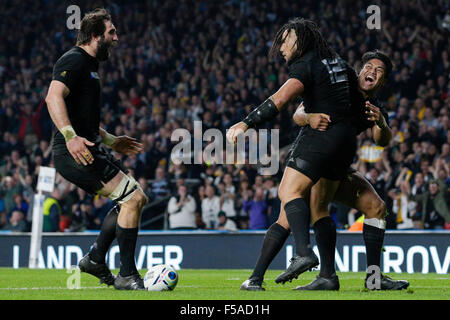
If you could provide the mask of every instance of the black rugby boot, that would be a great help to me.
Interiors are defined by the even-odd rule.
[[[97,263],[92,260],[88,253],[79,261],[78,265],[81,271],[88,273],[100,279],[100,284],[104,283],[109,286],[114,285],[115,277],[111,272],[105,263]]]
[[[316,279],[312,281],[312,282],[305,286],[299,286],[292,290],[333,290],[335,291],[339,290],[340,286],[338,277],[335,273],[329,278],[321,277],[320,275],[316,277]]]
[[[114,284],[115,289],[120,290],[146,290],[144,284],[144,282],[142,278],[139,273],[131,274],[133,275],[122,277],[119,272],[116,278]]]
[[[286,271],[277,277],[275,281],[277,283],[284,283],[298,277],[299,275],[308,270],[312,271],[311,270],[319,265],[319,261],[317,257],[313,251],[312,254],[308,256],[303,257],[298,255],[294,255],[294,257],[290,260],[290,264]]]
[[[240,287],[241,290],[252,291],[265,291],[265,288],[262,287],[263,280],[259,278],[255,277],[252,277],[242,283]]]
[[[373,288],[368,288],[367,283],[367,275],[365,282],[365,288],[367,288],[371,290],[400,290],[407,289],[409,286],[409,282],[405,280],[394,280],[387,276],[383,275],[381,275],[380,283],[378,289],[375,282]]]

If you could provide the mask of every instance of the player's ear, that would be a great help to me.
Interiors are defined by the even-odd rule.
[[[99,36],[95,36],[95,34],[93,33],[91,33],[91,41],[99,41],[101,37],[101,35]]]

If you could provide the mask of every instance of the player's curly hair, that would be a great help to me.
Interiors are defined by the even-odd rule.
[[[105,21],[111,21],[111,17],[109,13],[103,8],[98,8],[90,12],[86,13],[80,23],[80,28],[78,32],[76,45],[82,45],[89,44],[91,40],[91,35],[97,37],[103,35],[106,29]]]
[[[388,79],[394,67],[392,62],[388,55],[387,55],[381,51],[377,50],[373,50],[375,51],[370,51],[365,53],[362,57],[362,62],[364,66],[368,61],[373,59],[377,59],[383,62],[386,68],[385,73],[385,79]]]
[[[291,59],[292,60],[303,55],[308,51],[314,48],[321,59],[335,58],[336,54],[335,50],[330,46],[321,33],[318,25],[313,21],[302,18],[295,18],[290,20],[280,28],[276,35],[269,52],[269,58],[272,59],[280,55],[280,48],[285,38],[283,38],[283,33],[287,30],[294,30],[297,36],[297,50],[294,54]]]

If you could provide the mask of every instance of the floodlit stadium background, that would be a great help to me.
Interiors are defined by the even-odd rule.
[[[275,193],[285,165],[287,147],[294,140],[298,130],[291,118],[299,100],[290,104],[267,129],[280,129],[280,171],[274,176],[258,176],[255,166],[216,165],[209,163],[198,165],[174,165],[169,157],[176,142],[171,142],[171,133],[179,127],[193,131],[194,121],[201,121],[203,132],[211,128],[218,128],[222,133],[270,95],[287,79],[287,68],[282,61],[268,61],[268,50],[276,31],[291,17],[300,16],[320,23],[322,32],[339,54],[358,70],[362,53],[378,48],[390,56],[396,67],[379,98],[389,111],[389,121],[395,137],[387,148],[380,150],[373,145],[369,131],[359,136],[360,153],[353,164],[369,179],[388,206],[387,229],[400,229],[408,225],[416,229],[426,229],[429,215],[422,211],[422,204],[407,200],[407,183],[413,193],[427,192],[430,180],[438,180],[447,201],[447,212],[439,215],[433,229],[449,229],[450,137],[449,129],[450,93],[449,70],[450,9],[448,1],[389,1],[379,5],[380,28],[370,28],[368,21],[376,11],[367,13],[368,4],[363,1],[281,1],[96,1],[80,1],[76,3],[82,13],[103,5],[111,14],[119,36],[119,45],[113,49],[111,58],[100,67],[103,90],[102,126],[112,134],[134,136],[144,143],[146,152],[131,158],[116,154],[135,175],[152,201],[144,211],[140,230],[166,230],[172,227],[167,209],[170,198],[177,195],[177,186],[185,184],[195,203],[195,228],[204,229],[205,193],[214,192],[218,198],[212,208],[217,215],[222,210],[242,230],[267,228],[277,219],[280,205]],[[74,20],[73,11],[66,11],[73,3],[61,1],[0,1],[0,228],[5,231],[0,238],[11,231],[30,231],[34,195],[40,166],[52,166],[51,142],[53,127],[44,101],[55,61],[75,43],[76,31],[68,28]],[[57,223],[45,232],[68,232],[98,230],[112,203],[104,198],[90,197],[57,175],[55,192],[47,195],[59,202],[50,213]],[[347,229],[361,214],[334,203],[330,209],[339,229]],[[260,210],[247,210],[245,203],[253,199],[259,203]],[[427,254],[431,262],[433,253],[429,250]]]

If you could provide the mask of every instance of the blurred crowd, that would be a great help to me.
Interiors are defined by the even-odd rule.
[[[449,228],[450,142],[449,120],[450,102],[450,7],[448,1],[388,1],[381,4],[381,30],[369,30],[366,25],[367,5],[364,1],[323,1],[305,0],[300,2],[235,0],[226,1],[116,1],[77,2],[83,13],[101,5],[108,10],[118,31],[119,43],[109,60],[100,66],[103,94],[102,127],[113,134],[137,137],[144,145],[144,153],[131,157],[115,154],[134,175],[152,201],[162,201],[170,229],[265,229],[276,220],[280,210],[277,189],[285,164],[286,152],[299,130],[291,118],[300,100],[291,102],[267,128],[280,129],[280,169],[277,175],[265,176],[259,174],[257,165],[223,165],[212,163],[175,165],[170,158],[171,150],[177,142],[171,142],[171,133],[179,127],[193,132],[193,121],[202,121],[202,129],[218,128],[222,133],[277,90],[288,78],[286,66],[283,61],[268,61],[268,50],[276,31],[290,18],[298,16],[314,20],[321,26],[322,32],[339,54],[358,70],[361,66],[360,58],[367,50],[380,49],[392,58],[396,68],[379,97],[389,112],[389,122],[394,134],[392,142],[383,151],[373,145],[370,130],[359,136],[359,150],[354,166],[364,174],[387,204],[389,213],[387,217],[388,228],[410,229],[415,228],[436,229]],[[68,1],[5,0],[0,4],[0,229],[26,231],[30,227],[39,166],[52,166],[51,144],[53,127],[44,100],[51,78],[53,65],[61,55],[75,44],[76,30],[69,30],[66,26]],[[78,231],[99,229],[103,219],[114,204],[108,199],[87,194],[57,175],[55,192],[47,195],[44,205],[44,231]],[[361,214],[334,202],[329,209],[339,228],[347,228]]]

